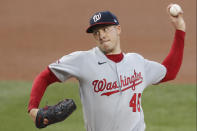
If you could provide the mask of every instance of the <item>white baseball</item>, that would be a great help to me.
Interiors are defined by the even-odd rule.
[[[177,4],[173,4],[170,8],[170,14],[175,17],[179,15],[178,14],[182,12],[182,11],[181,7]]]

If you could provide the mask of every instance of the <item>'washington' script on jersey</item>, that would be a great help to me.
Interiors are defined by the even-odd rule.
[[[94,87],[94,91],[98,93],[99,92],[105,92],[100,95],[102,96],[104,95],[109,96],[116,93],[120,92],[119,87],[118,89],[117,82],[118,81],[110,82],[106,82],[108,81],[104,78],[103,80],[94,80],[92,83],[92,84]],[[141,74],[141,72],[137,73],[136,72],[134,69],[134,74],[128,77],[120,75],[120,78],[121,86],[120,86],[122,90],[121,91],[125,91],[131,88],[134,91],[137,85],[141,84],[143,82],[143,78]]]

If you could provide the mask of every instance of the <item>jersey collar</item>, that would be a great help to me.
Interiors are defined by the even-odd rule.
[[[102,61],[105,61],[117,63],[122,61],[124,57],[125,54],[123,53],[115,55],[106,55],[101,51],[99,47],[95,47],[94,49],[96,54],[99,56]]]

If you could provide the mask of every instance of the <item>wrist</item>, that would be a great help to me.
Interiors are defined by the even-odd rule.
[[[34,108],[30,110],[29,114],[33,121],[35,122],[35,121],[37,114],[37,113],[39,109],[35,108]]]
[[[175,26],[176,30],[180,30],[185,32],[186,28],[185,22],[183,20],[181,21],[176,25],[178,26]]]
[[[186,28],[184,27],[177,27],[176,30],[179,30],[185,32]]]

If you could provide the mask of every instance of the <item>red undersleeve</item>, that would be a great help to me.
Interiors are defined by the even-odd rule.
[[[175,79],[177,74],[178,74],[179,71],[182,63],[183,56],[184,44],[185,32],[184,32],[180,30],[176,30],[174,39],[171,49],[169,53],[162,63],[166,68],[167,70],[167,72],[164,78],[163,79],[163,80],[159,83],[164,82]]]
[[[35,79],[32,87],[29,103],[28,108],[28,113],[31,109],[35,108],[38,108],[39,105],[42,97],[47,87],[51,84],[55,82],[60,82],[55,75],[51,72],[49,68],[46,69],[39,74]]]

